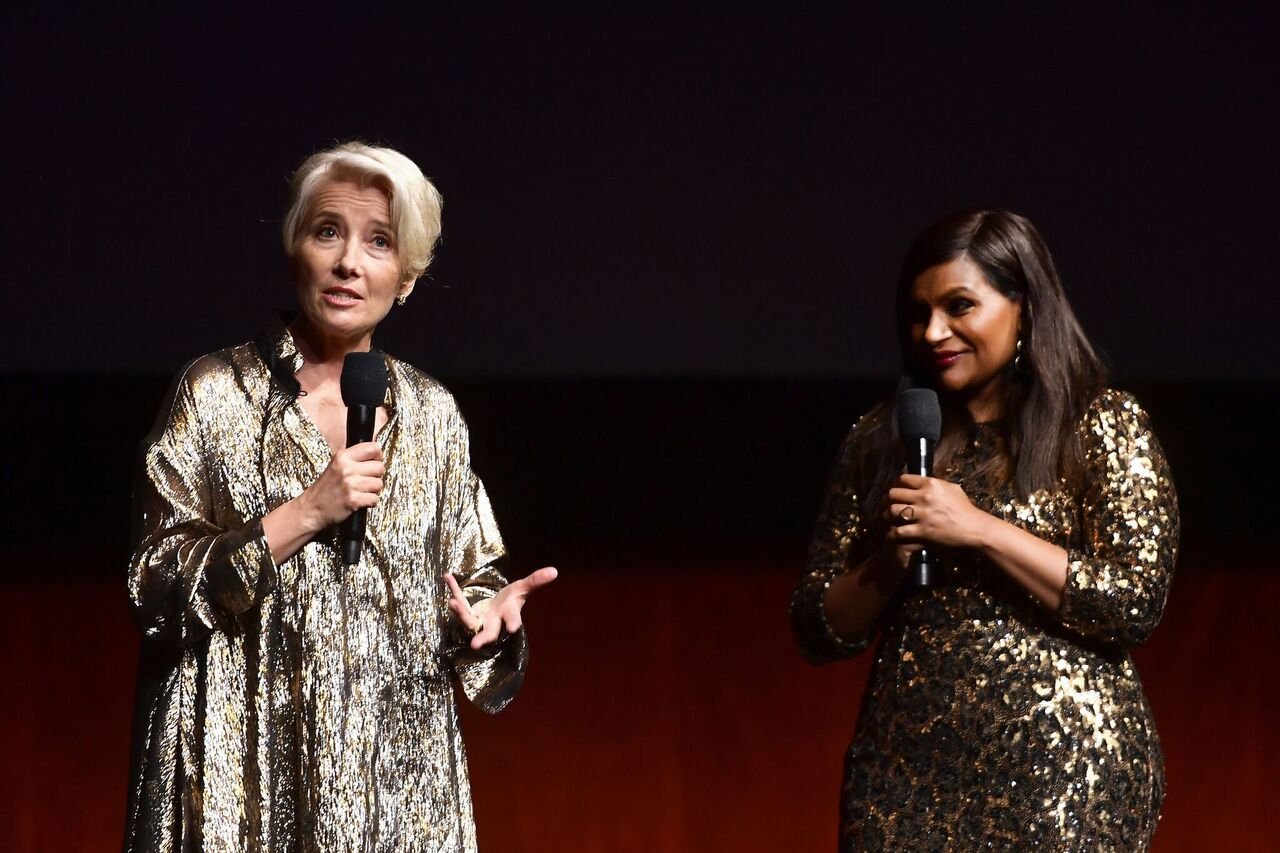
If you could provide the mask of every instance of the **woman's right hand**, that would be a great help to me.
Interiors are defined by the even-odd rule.
[[[298,499],[305,511],[305,516],[314,534],[349,517],[356,510],[375,506],[384,485],[383,478],[385,471],[381,447],[376,442],[363,442],[337,452],[320,476]]]
[[[880,560],[903,571],[907,570],[911,556],[924,548],[923,541],[908,534],[905,527],[913,517],[916,510],[914,506],[907,507],[895,505],[886,497],[883,516],[888,525],[881,547],[879,555]]]
[[[373,442],[366,442],[338,451],[318,479],[300,495],[269,512],[262,520],[263,531],[274,561],[278,565],[295,554],[319,532],[351,515],[355,510],[375,506],[383,487],[384,465],[381,447]]]

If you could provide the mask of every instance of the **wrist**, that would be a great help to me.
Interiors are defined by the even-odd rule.
[[[311,494],[311,489],[306,489],[297,497],[288,502],[291,507],[298,528],[307,536],[313,536],[328,526]]]
[[[985,556],[990,557],[994,542],[998,532],[998,526],[1004,523],[998,518],[988,513],[975,508],[974,520],[970,528],[970,540],[967,547]]]

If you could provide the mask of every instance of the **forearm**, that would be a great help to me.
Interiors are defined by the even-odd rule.
[[[980,527],[975,549],[998,566],[1026,589],[1049,610],[1055,611],[1060,607],[1067,578],[1068,552],[1062,548],[1001,519],[984,513],[987,519]]]
[[[262,528],[275,564],[279,565],[294,555],[316,536],[325,526],[320,515],[311,505],[305,493],[271,510],[262,520]]]
[[[262,572],[269,569],[269,550],[264,540],[261,526],[257,519],[231,530],[219,530],[206,521],[198,519],[175,524],[160,524],[158,529],[144,535],[131,560],[129,575],[129,596],[138,624],[149,638],[180,642],[193,642],[204,636],[218,622],[218,613],[237,614],[252,606]]]
[[[822,603],[824,617],[831,630],[838,636],[847,640],[865,637],[889,602],[903,573],[881,549],[853,569],[831,581]]]

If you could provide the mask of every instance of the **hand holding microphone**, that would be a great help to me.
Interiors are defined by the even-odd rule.
[[[380,354],[368,352],[352,352],[345,356],[340,382],[343,401],[348,407],[347,430],[347,448],[373,441],[378,407],[384,402],[388,383],[385,361]],[[338,534],[345,564],[352,565],[358,563],[365,533],[367,509],[368,504],[362,502],[348,517],[339,524]],[[381,453],[379,448],[376,461],[381,465]],[[381,490],[381,470],[377,490]]]
[[[929,478],[932,469],[934,449],[941,433],[941,413],[936,392],[930,389],[908,389],[899,396],[897,413],[898,427],[907,455],[906,470],[908,474]],[[922,548],[911,556],[908,568],[908,584],[918,588],[931,587],[934,579],[934,564],[926,549]],[[916,507],[911,503],[904,503],[894,513],[897,524],[908,525],[915,520]],[[895,490],[890,489],[891,510]]]
[[[355,352],[347,356],[340,381],[344,402],[348,402],[347,447],[337,452],[317,479],[296,498],[274,509],[263,518],[263,529],[277,565],[294,555],[318,533],[339,524],[339,538],[344,560],[350,565],[359,561],[367,509],[377,504],[382,491],[385,469],[381,447],[372,441],[378,408],[384,400],[387,384],[385,362],[381,356]],[[351,368],[351,358],[358,356],[355,367]]]
[[[981,546],[992,516],[974,507],[961,486],[932,477],[933,455],[941,430],[941,416],[936,393],[928,389],[909,389],[900,396],[898,410],[899,431],[907,453],[906,471],[888,491],[890,529],[886,539],[891,543],[925,543],[954,547],[972,548]],[[936,563],[926,547],[911,554],[908,564],[908,583],[915,588],[928,588],[937,581]]]

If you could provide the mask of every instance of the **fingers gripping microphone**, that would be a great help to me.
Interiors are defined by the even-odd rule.
[[[899,431],[906,450],[907,460],[906,469],[907,473],[930,477],[933,461],[934,449],[941,433],[941,414],[936,392],[930,389],[908,389],[899,396],[897,415]],[[934,565],[927,551],[922,549],[911,556],[908,571],[908,583],[918,589],[933,586]]]
[[[384,402],[388,382],[385,361],[379,353],[356,352],[345,356],[340,382],[342,398],[348,409],[346,447],[373,440],[378,407]],[[339,524],[339,539],[345,563],[351,565],[358,564],[365,532],[367,509],[361,508]]]

